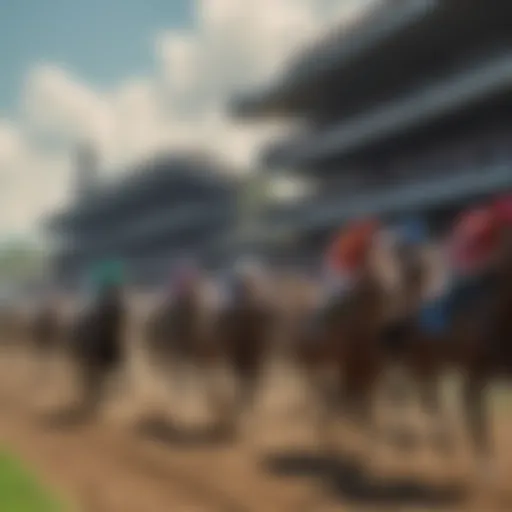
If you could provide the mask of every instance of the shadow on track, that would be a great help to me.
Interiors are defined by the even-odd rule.
[[[331,491],[333,495],[341,500],[351,502],[359,505],[400,507],[405,506],[428,507],[442,507],[458,505],[466,496],[466,489],[461,486],[449,485],[440,487],[423,484],[415,479],[411,478],[384,478],[374,479],[357,464],[350,460],[339,457],[320,456],[315,454],[299,451],[293,451],[285,453],[268,455],[263,461],[264,468],[272,474],[283,477],[315,478],[319,480]]]

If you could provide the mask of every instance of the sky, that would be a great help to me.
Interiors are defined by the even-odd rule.
[[[334,25],[350,21],[367,0],[17,0],[0,4],[0,240],[13,236],[32,236],[38,232],[41,218],[70,200],[73,171],[72,150],[77,141],[86,138],[94,143],[105,178],[111,178],[125,171],[130,164],[160,151],[199,149],[210,152],[238,172],[255,169],[258,148],[289,127],[260,123],[253,125],[230,119],[225,108],[233,94],[272,80],[291,56]]]

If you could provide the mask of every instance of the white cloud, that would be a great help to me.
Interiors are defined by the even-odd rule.
[[[284,59],[296,49],[311,40],[339,15],[339,0],[262,0],[251,2],[236,0],[196,0],[196,23],[192,31],[172,30],[155,35],[155,70],[151,76],[127,77],[113,90],[99,91],[68,71],[50,63],[36,65],[27,75],[22,97],[23,115],[16,123],[0,120],[0,175],[7,184],[2,187],[2,215],[0,221],[0,234],[10,230],[30,231],[38,217],[46,210],[65,200],[68,194],[70,166],[69,150],[77,139],[84,137],[94,140],[99,150],[103,167],[112,172],[123,168],[126,163],[164,148],[185,147],[201,147],[215,152],[235,167],[250,168],[259,147],[282,128],[274,126],[239,126],[225,114],[223,109],[235,91],[268,79],[278,70]],[[57,141],[51,151],[43,141]]]

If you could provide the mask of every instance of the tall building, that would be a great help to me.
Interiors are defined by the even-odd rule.
[[[440,224],[456,208],[512,186],[512,66],[512,2],[505,0],[405,0],[398,2],[386,2],[349,30],[331,34],[299,57],[268,87],[245,94],[233,102],[232,109],[235,116],[300,120],[307,128],[294,140],[278,141],[262,155],[262,161],[269,170],[292,169],[293,174],[306,177],[315,182],[315,194],[306,200],[273,211],[271,224],[299,233],[307,247],[313,247],[335,227],[353,216],[376,214],[392,217],[408,212],[422,212],[430,218],[433,225]]]

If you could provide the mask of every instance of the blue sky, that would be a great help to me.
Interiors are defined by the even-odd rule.
[[[249,127],[231,118],[224,106],[234,92],[272,78],[290,54],[348,15],[342,8],[376,0],[209,0],[0,0],[0,237],[21,233],[31,235],[39,229],[40,219],[72,199],[75,143],[84,138],[93,142],[99,157],[102,177],[108,178],[129,168],[136,161],[159,152],[185,148],[204,151],[221,160],[224,168],[234,172],[249,171],[257,166],[258,149],[282,132],[269,126]]]
[[[127,75],[148,73],[153,65],[152,58],[155,33],[165,29],[189,27],[193,18],[193,2],[189,0],[8,0],[0,3],[0,55],[1,69],[0,92],[0,115],[10,115],[16,112],[25,75],[30,66],[39,61],[52,62],[61,66],[100,88],[114,84]]]

